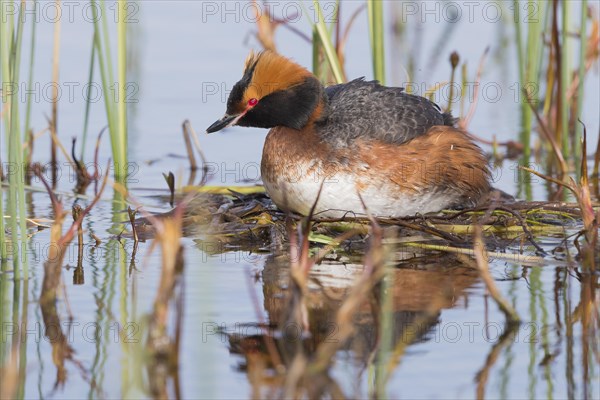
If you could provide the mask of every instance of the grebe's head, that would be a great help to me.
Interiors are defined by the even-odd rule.
[[[277,126],[283,126],[300,130],[306,125],[317,106],[323,93],[323,87],[315,76],[303,67],[276,53],[269,51],[257,53],[251,52],[246,60],[243,75],[240,81],[234,85],[227,102],[226,115],[207,128],[207,133],[212,133],[233,125],[253,127],[270,128]]]

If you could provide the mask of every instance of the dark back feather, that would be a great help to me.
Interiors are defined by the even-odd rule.
[[[349,145],[353,140],[363,137],[380,140],[386,143],[401,144],[426,133],[432,126],[443,125],[453,126],[455,121],[450,114],[441,112],[440,108],[434,103],[425,98],[405,93],[403,88],[381,86],[377,81],[365,81],[363,77],[347,83],[330,86],[326,88],[327,106],[322,118],[314,124],[318,133],[325,141],[337,146]]]

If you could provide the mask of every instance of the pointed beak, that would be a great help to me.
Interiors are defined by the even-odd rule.
[[[206,133],[211,133],[216,132],[230,126],[234,125],[242,115],[238,115],[226,115],[222,118],[218,120],[211,125],[206,129]]]

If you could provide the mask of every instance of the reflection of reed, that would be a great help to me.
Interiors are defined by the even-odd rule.
[[[74,362],[73,356],[74,352],[68,341],[67,336],[62,330],[61,320],[57,308],[57,292],[61,284],[62,266],[67,247],[74,237],[76,231],[78,231],[85,216],[95,205],[99,199],[106,185],[107,180],[106,176],[98,193],[85,210],[76,211],[77,216],[68,231],[63,236],[62,229],[64,220],[67,214],[43,177],[40,171],[35,171],[38,177],[46,187],[52,203],[55,219],[50,231],[50,245],[48,255],[48,260],[44,264],[44,275],[40,299],[40,305],[45,330],[44,334],[52,346],[52,359],[57,371],[54,388],[65,384],[67,376],[65,366],[66,359]]]
[[[0,300],[6,308],[2,309],[2,317],[0,321],[2,338],[0,344],[0,390],[0,398],[23,398],[26,375],[27,328],[28,292],[29,280],[12,280],[11,274],[0,273]],[[8,296],[8,288],[12,283],[13,289],[12,300]],[[12,310],[8,307],[12,302]]]
[[[55,387],[62,386],[66,381],[66,377],[65,360],[71,360],[74,352],[61,328],[61,321],[56,307],[57,299],[57,291],[60,285],[62,262],[62,256],[58,262],[48,262],[44,264],[44,276],[40,301],[44,325],[44,334],[48,339],[52,347],[52,360],[57,370]]]
[[[184,266],[183,249],[181,241],[184,204],[178,206],[173,213],[173,217],[159,220],[149,217],[156,230],[156,239],[152,247],[157,244],[161,247],[162,261],[161,276],[148,327],[148,336],[146,347],[151,357],[147,364],[150,394],[155,398],[169,398],[168,387],[169,381],[172,381],[174,393],[172,397],[181,398],[179,379],[179,354],[182,326],[184,289],[182,275]],[[168,330],[169,311],[172,306],[175,310],[174,315],[174,334],[170,336]]]
[[[475,263],[480,277],[485,284],[487,293],[494,299],[500,310],[504,313],[506,320],[504,332],[491,349],[486,360],[484,367],[476,374],[477,390],[477,399],[485,399],[485,389],[489,372],[499,356],[503,348],[508,345],[516,332],[521,322],[520,318],[513,306],[502,296],[489,270],[488,255],[483,237],[481,222],[474,227],[474,247]],[[486,213],[485,218],[489,217],[493,210],[494,204],[492,204]],[[486,300],[486,323],[487,321],[487,298]],[[465,260],[467,263],[471,260]]]
[[[377,310],[373,308],[368,296],[356,309],[351,318],[353,333],[343,341],[337,316],[352,291],[352,280],[347,276],[350,269],[355,277],[363,267],[357,265],[327,264],[325,271],[311,272],[310,285],[305,297],[309,331],[301,336],[302,326],[289,322],[289,304],[282,300],[288,296],[289,264],[286,258],[272,256],[268,258],[262,273],[263,283],[264,308],[268,314],[269,325],[260,329],[261,334],[247,335],[236,333],[228,336],[231,353],[244,356],[244,362],[238,368],[245,372],[252,387],[254,397],[265,397],[265,392],[276,398],[290,384],[289,379],[290,374],[298,376],[297,387],[310,397],[327,394],[336,398],[346,396],[327,370],[336,357],[327,357],[317,354],[328,346],[336,353],[345,352],[352,356],[358,371],[366,368],[378,343]],[[411,343],[428,340],[428,334],[438,322],[441,310],[455,306],[465,294],[465,289],[477,282],[477,274],[475,270],[465,267],[450,256],[441,259],[437,256],[429,262],[423,258],[418,269],[395,268],[392,272],[391,340],[396,349],[402,349]],[[285,376],[270,372],[274,367],[266,344],[269,340],[274,341],[279,355],[284,362]],[[325,368],[320,367],[316,360],[326,360]],[[401,350],[394,359],[397,363],[401,355]],[[322,371],[318,374],[309,373],[315,369]],[[336,271],[344,276],[335,278]],[[307,375],[304,370],[313,366]]]
[[[74,271],[73,276],[73,285],[80,285],[85,283],[84,275],[83,262],[84,245],[83,240],[83,230],[81,224],[80,224],[77,230],[77,242],[78,246],[77,265]],[[73,207],[72,213],[74,222],[78,220],[83,210],[77,203]]]
[[[91,369],[91,374],[92,384],[100,387],[104,386],[105,367],[108,356],[108,346],[111,341],[108,333],[110,329],[110,324],[114,319],[114,314],[112,310],[112,305],[116,291],[115,289],[117,274],[113,272],[116,270],[114,263],[117,256],[113,254],[114,248],[114,240],[110,240],[107,244],[107,256],[101,269],[94,268],[97,272],[93,274],[93,286],[101,288],[94,294],[94,298],[96,305],[94,324],[99,327],[106,333],[94,341],[95,346],[94,357]],[[91,386],[88,395],[89,399],[93,397],[93,390]],[[91,263],[96,263],[96,257],[92,257]]]
[[[19,370],[17,360],[17,348],[13,345],[12,349],[7,358],[7,362],[0,366],[0,375],[2,378],[0,381],[0,398],[5,399],[14,398],[17,392],[19,377]]]
[[[598,314],[598,304],[599,300],[597,295],[598,285],[598,277],[590,273],[586,273],[581,275],[581,281],[580,288],[581,292],[580,297],[580,302],[576,308],[574,314],[580,318],[581,324],[581,339],[582,353],[581,358],[583,398],[593,398],[592,379],[594,369],[590,370],[595,360],[596,365],[600,365],[600,355],[598,337],[598,325],[600,321],[600,317]]]
[[[27,333],[26,329],[20,329],[19,352],[19,388],[17,394],[17,398],[24,398],[25,394],[26,369],[27,363]],[[19,296],[22,302],[21,317],[20,316],[21,325],[26,327],[28,323],[28,312],[29,300],[28,296],[29,290],[29,281],[25,279],[22,283],[23,287],[22,297]],[[20,287],[20,283],[14,283]]]
[[[406,327],[419,315],[428,309],[431,302],[438,294],[442,293],[434,314],[441,309],[450,308],[455,305],[465,289],[477,281],[477,274],[473,271],[458,264],[446,269],[430,265],[425,270],[405,269],[395,269],[393,275],[393,311],[396,315],[396,340],[402,336],[398,328]],[[322,290],[310,290],[307,296],[307,302],[310,313],[311,334],[316,339],[323,339],[332,334],[335,313],[349,292],[349,287],[322,286]],[[263,272],[264,285],[263,290],[265,301],[264,305],[272,325],[277,324],[282,320],[285,306],[280,298],[286,293],[282,286],[287,272],[282,262],[270,257]],[[373,320],[369,304],[365,303],[359,309],[354,319],[365,330],[361,336],[365,338],[370,337],[367,343],[374,344]],[[330,269],[345,271],[348,266],[331,264]]]
[[[488,354],[484,365],[476,375],[475,380],[477,384],[476,395],[477,399],[485,399],[485,389],[491,369],[501,354],[505,347],[513,341],[518,330],[518,325],[513,323],[506,323],[503,334],[499,338],[497,342],[493,345]]]

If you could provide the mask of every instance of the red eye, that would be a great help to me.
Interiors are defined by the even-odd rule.
[[[259,101],[255,98],[251,98],[248,102],[248,105],[252,107],[254,107],[258,102]]]

